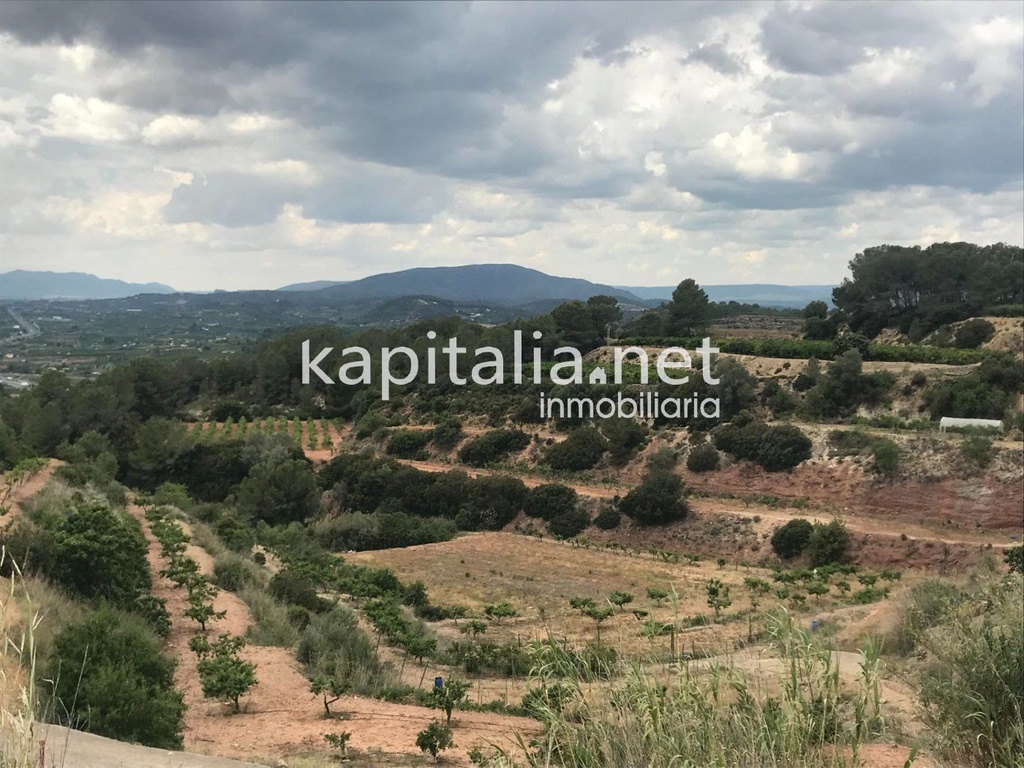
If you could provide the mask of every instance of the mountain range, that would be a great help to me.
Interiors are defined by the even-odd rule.
[[[342,306],[355,302],[384,301],[406,297],[430,297],[445,301],[467,302],[506,307],[540,304],[546,305],[568,300],[584,300],[595,295],[612,295],[625,305],[640,308],[651,306],[670,299],[674,286],[651,287],[613,286],[581,279],[552,276],[536,270],[510,264],[482,264],[451,267],[418,268],[375,275],[352,281],[321,280],[284,286],[274,291],[248,292],[215,292],[219,295],[254,293],[274,295],[284,292],[298,300],[314,300],[318,303]],[[142,294],[175,294],[175,289],[160,283],[141,284],[101,278],[89,274],[44,272],[18,270],[0,274],[0,300],[79,299],[116,299]],[[702,285],[712,301],[732,301],[778,307],[802,307],[814,300],[830,301],[832,285],[806,285],[742,284],[742,285]]]
[[[146,293],[168,294],[176,292],[172,287],[159,283],[131,283],[120,280],[100,278],[91,274],[75,272],[60,273],[54,272],[16,270],[0,274],[0,300],[87,299],[116,299]]]

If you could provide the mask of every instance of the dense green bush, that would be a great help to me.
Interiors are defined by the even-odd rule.
[[[431,443],[441,450],[448,451],[454,449],[462,439],[463,435],[462,422],[456,417],[448,417],[439,422],[430,433],[430,439]]]
[[[593,521],[595,526],[602,530],[612,530],[619,527],[621,523],[621,513],[614,507],[610,505],[606,505],[602,507]]]
[[[804,552],[810,541],[813,530],[812,522],[802,519],[793,519],[775,529],[770,541],[773,550],[781,559],[791,559],[797,557]]]
[[[522,509],[528,495],[528,490],[523,482],[517,478],[494,475],[478,477],[470,487],[469,497],[456,517],[456,523],[461,530],[499,530],[513,520]]]
[[[316,585],[312,580],[289,568],[285,568],[274,575],[270,581],[268,591],[272,596],[289,605],[297,605],[313,612],[321,612],[330,608],[330,603],[323,598],[319,597]]]
[[[689,453],[687,457],[687,469],[692,472],[699,473],[714,471],[719,468],[720,458],[718,450],[711,444],[706,443],[694,447]]]
[[[648,472],[640,484],[631,490],[622,500],[619,508],[621,513],[628,516],[639,525],[661,525],[684,519],[689,512],[689,508],[682,496],[682,481],[678,476],[665,472]]]
[[[408,459],[421,459],[426,458],[426,446],[431,442],[431,433],[427,431],[405,429],[396,431],[390,437],[384,450],[387,455]]]
[[[174,661],[162,654],[162,642],[141,620],[110,608],[102,608],[83,620],[65,625],[55,636],[49,655],[43,662],[40,677],[47,689],[51,686],[57,703],[51,710],[62,718],[70,717],[72,725],[105,737],[165,749],[180,749],[182,745],[181,731],[184,708],[182,696],[174,687]]]
[[[549,520],[548,527],[550,532],[558,538],[563,539],[573,538],[587,528],[590,523],[590,517],[584,509],[574,509],[574,510],[557,515]]]
[[[319,491],[316,476],[308,462],[303,460],[288,460],[272,465],[262,464],[256,465],[238,487],[235,498],[238,509],[245,516],[274,525],[296,521],[300,522],[314,515],[319,507]]]
[[[844,524],[837,519],[827,524],[815,523],[806,549],[811,567],[820,567],[845,561],[850,539],[850,535]]]
[[[995,334],[995,326],[990,322],[979,317],[963,322],[957,329],[954,338],[954,345],[960,349],[976,349],[993,338]]]
[[[872,453],[875,472],[888,477],[894,477],[899,469],[900,453],[899,446],[893,441],[889,439],[884,438],[872,441]]]
[[[459,451],[459,458],[461,462],[474,467],[484,467],[505,459],[510,453],[517,452],[529,446],[530,442],[529,436],[521,430],[507,429],[498,429],[484,434],[467,442]]]
[[[578,494],[573,488],[560,484],[544,484],[533,488],[529,490],[522,510],[527,516],[549,520],[575,511],[578,503]]]
[[[592,468],[598,464],[607,449],[607,442],[596,428],[590,427],[582,427],[572,431],[566,439],[561,442],[551,446],[546,452],[542,461],[556,471],[583,471]]]
[[[147,557],[149,547],[137,522],[99,503],[88,502],[78,496],[66,516],[46,518],[42,523],[52,537],[53,563],[46,576],[83,599],[102,599],[119,608],[131,611],[141,596],[149,593],[150,579]]]
[[[753,460],[768,471],[779,471],[791,469],[810,457],[812,452],[812,442],[797,427],[790,425],[770,426],[756,420],[749,413],[741,413],[728,424],[716,430],[713,440],[716,446],[737,458]]]

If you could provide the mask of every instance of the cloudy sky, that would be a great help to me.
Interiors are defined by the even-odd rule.
[[[853,3],[462,4],[132,3],[0,3],[0,269],[76,270],[136,281],[160,280],[182,289],[273,287],[300,280],[345,279],[415,266],[512,262],[550,272],[622,285],[662,285],[691,276],[704,283],[826,283],[841,280],[854,253],[879,243],[924,244],[945,240],[1024,243],[1024,3]]]

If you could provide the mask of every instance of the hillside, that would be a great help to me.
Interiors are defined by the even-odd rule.
[[[160,283],[132,283],[114,279],[101,278],[91,274],[74,272],[60,273],[54,272],[15,270],[0,274],[0,300],[35,300],[59,298],[70,299],[108,299],[121,298],[146,293],[167,294],[176,292],[174,288]]]

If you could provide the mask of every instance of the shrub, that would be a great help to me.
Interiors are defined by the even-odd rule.
[[[461,421],[456,417],[449,417],[438,423],[430,433],[430,440],[438,449],[448,451],[454,449],[462,439],[463,433]]]
[[[875,471],[882,475],[889,477],[895,476],[898,470],[900,457],[900,450],[898,445],[894,441],[884,438],[872,442],[872,452]]]
[[[54,558],[52,570],[48,575],[55,581],[85,599],[103,598],[115,606],[129,610],[141,595],[149,593],[150,579],[147,559],[148,545],[137,523],[100,504],[86,502],[79,496],[66,518],[45,520],[43,525],[52,533]]]
[[[387,455],[408,459],[424,458],[426,454],[425,450],[431,439],[431,433],[427,431],[405,429],[394,432],[389,439],[385,449]]]
[[[770,472],[787,470],[795,467],[803,461],[810,458],[812,454],[812,442],[797,427],[790,425],[783,425],[769,428],[760,445],[756,460],[761,467]]]
[[[842,562],[845,558],[850,538],[848,530],[840,520],[834,520],[827,524],[815,523],[806,548],[811,567],[819,567]]]
[[[773,550],[781,559],[792,559],[803,553],[808,546],[813,530],[813,524],[803,519],[793,519],[778,527],[774,532],[770,542]]]
[[[162,654],[162,642],[142,621],[110,608],[103,608],[81,621],[65,625],[54,638],[52,648],[42,667],[41,678],[52,682],[57,712],[69,715],[74,726],[105,737],[167,749],[180,749],[182,745],[181,729],[184,706],[181,694],[176,691],[173,678],[175,662]]]
[[[993,338],[995,334],[995,326],[989,321],[980,318],[976,318],[964,322],[957,328],[954,338],[954,346],[960,349],[976,349]]]
[[[596,428],[590,427],[582,427],[572,431],[565,440],[550,447],[545,454],[543,461],[549,466],[557,471],[583,471],[592,468],[598,464],[607,449],[607,442]]]
[[[425,729],[417,734],[416,745],[422,752],[429,752],[432,758],[436,761],[439,753],[454,746],[454,743],[451,726],[434,719]]]
[[[531,517],[549,520],[575,511],[578,501],[578,494],[574,489],[558,483],[540,485],[529,490],[523,508],[525,514]]]
[[[688,505],[682,497],[682,482],[678,476],[665,472],[649,472],[638,486],[632,489],[620,502],[620,512],[630,517],[639,525],[660,525],[684,519],[689,511]]]
[[[213,579],[215,584],[225,590],[238,593],[247,585],[255,581],[251,568],[251,564],[237,556],[223,556],[214,562]]]
[[[616,509],[609,505],[602,507],[593,522],[600,530],[612,530],[619,527],[621,523],[621,513]]]
[[[719,468],[720,458],[718,450],[711,444],[706,443],[697,446],[692,449],[687,457],[687,469],[692,472],[699,473],[714,471]]]
[[[305,576],[289,568],[285,568],[272,577],[269,584],[269,593],[274,597],[287,604],[301,606],[313,612],[320,612],[329,608],[329,603],[318,596],[315,583]]]
[[[574,510],[560,514],[550,519],[548,526],[550,532],[555,536],[562,539],[572,538],[580,533],[587,528],[590,522],[589,516],[583,509],[574,509]]]
[[[265,522],[271,525],[284,524],[295,521],[300,522],[313,515],[319,507],[319,491],[316,477],[309,463],[303,460],[287,460],[274,465],[255,465],[236,491],[236,502],[240,512],[251,519]]]
[[[212,526],[213,531],[226,547],[236,552],[249,551],[255,542],[255,537],[252,530],[234,511],[226,510],[216,520]]]
[[[965,438],[961,444],[960,449],[961,454],[965,460],[978,468],[985,468],[991,463],[993,456],[993,447],[992,440],[976,435]]]
[[[529,436],[521,430],[507,429],[497,429],[480,436],[466,443],[459,451],[459,460],[469,466],[484,467],[497,462],[505,458],[511,453],[522,450],[529,446],[530,440]]]

